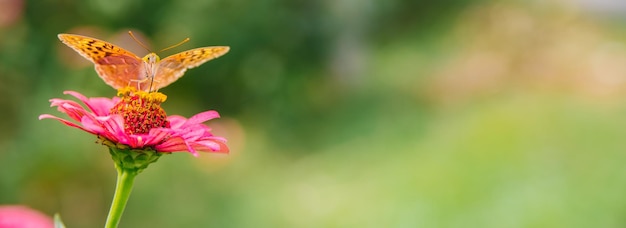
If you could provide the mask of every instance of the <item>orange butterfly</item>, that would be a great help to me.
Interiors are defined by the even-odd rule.
[[[142,58],[113,44],[97,39],[79,35],[67,34],[59,34],[58,36],[61,41],[95,64],[95,69],[98,74],[107,84],[116,89],[126,87],[133,83],[137,83],[138,89],[143,90],[158,90],[172,83],[184,75],[185,70],[196,67],[208,61],[226,54],[229,50],[229,46],[217,46],[198,48],[172,55],[161,60],[155,53],[150,53]]]

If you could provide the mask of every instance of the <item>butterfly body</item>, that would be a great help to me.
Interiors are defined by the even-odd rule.
[[[118,89],[132,85],[137,85],[138,89],[146,91],[149,90],[157,90],[170,84],[182,77],[187,69],[197,67],[203,63],[226,54],[230,48],[226,46],[218,46],[198,48],[172,55],[162,59],[155,53],[150,53],[142,58],[113,44],[97,39],[79,35],[67,34],[59,34],[58,37],[62,42],[76,51],[84,57],[94,63],[96,72],[107,84],[116,89]]]

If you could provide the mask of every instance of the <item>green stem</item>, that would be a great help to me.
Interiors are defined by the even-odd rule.
[[[118,224],[120,220],[132,190],[133,185],[137,172],[132,170],[129,170],[118,167],[116,167],[118,171],[116,187],[114,196],[105,226],[105,228],[117,228]]]

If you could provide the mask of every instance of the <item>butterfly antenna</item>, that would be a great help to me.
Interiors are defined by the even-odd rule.
[[[128,31],[129,35],[141,46],[149,52],[152,52],[149,48],[137,39],[132,32],[133,31]]]
[[[185,39],[178,43],[169,47],[163,49],[158,52],[163,52],[163,51],[171,49],[181,45],[189,41],[191,39],[189,38],[185,38]]]

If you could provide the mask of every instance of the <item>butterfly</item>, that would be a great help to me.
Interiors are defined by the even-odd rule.
[[[84,36],[71,34],[59,34],[58,36],[61,41],[87,59],[94,63],[96,72],[103,79],[105,83],[116,89],[124,88],[132,84],[136,83],[139,90],[147,91],[158,90],[174,82],[183,76],[186,70],[192,68],[196,67],[208,61],[219,57],[227,53],[231,49],[227,46],[216,46],[197,48],[175,54],[162,59],[156,54],[152,52],[141,58],[134,54],[120,47],[102,40]]]

